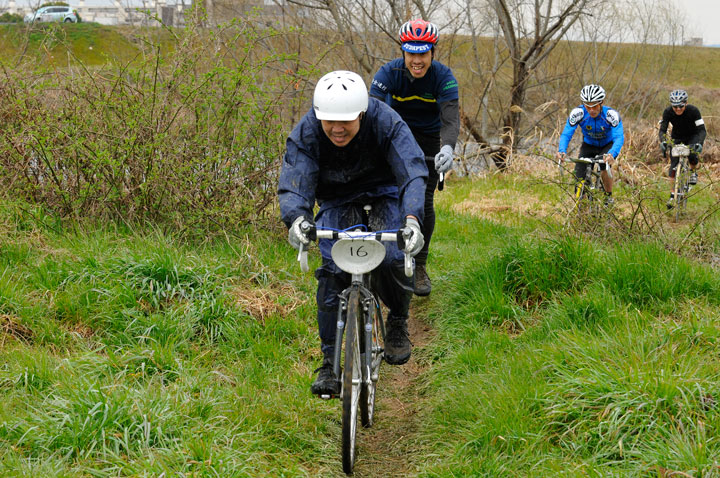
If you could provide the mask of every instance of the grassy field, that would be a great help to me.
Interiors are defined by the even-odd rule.
[[[380,433],[361,430],[356,476],[388,476],[399,469],[403,476],[431,477],[500,476],[718,476],[720,337],[720,277],[708,263],[673,253],[668,248],[705,210],[701,200],[692,203],[685,222],[671,227],[679,234],[656,240],[595,232],[588,234],[566,222],[564,191],[544,176],[516,173],[473,180],[452,178],[439,196],[439,217],[430,269],[436,288],[428,299],[414,299],[414,330],[425,327],[427,340],[417,339],[413,358],[407,367],[384,367],[376,416]],[[5,201],[0,207],[0,437],[0,475],[9,477],[222,476],[340,476],[340,403],[315,400],[308,391],[318,361],[312,274],[301,273],[281,228],[264,237],[260,230],[203,244],[186,244],[154,228],[129,229],[113,226],[69,226],[24,205]],[[705,221],[703,237],[712,238],[718,222]],[[628,184],[617,191],[619,206],[630,197]],[[701,199],[712,201],[715,190],[705,189]]]
[[[658,163],[654,131],[628,130],[627,154],[619,164],[614,207],[593,221],[579,221],[571,212],[569,176],[546,158],[514,156],[507,173],[465,178],[450,175],[446,189],[437,195],[438,219],[429,266],[435,289],[429,298],[413,300],[411,328],[415,348],[410,364],[383,368],[374,429],[360,431],[356,476],[467,477],[720,477],[720,326],[720,238],[718,166],[705,162],[687,212],[678,223],[664,208],[669,186]],[[315,278],[301,272],[280,221],[221,235],[183,235],[173,222],[139,226],[123,223],[61,220],[41,207],[5,198],[0,206],[0,477],[340,477],[340,403],[315,400],[308,391],[319,357],[315,318]],[[0,26],[0,43],[7,72],[22,62],[39,67],[126,64],[149,47],[145,37],[163,30],[127,30],[81,25]],[[717,50],[698,49],[693,58],[703,63],[702,69],[683,64],[669,81],[691,81],[701,105],[715,105],[717,80],[710,72]],[[705,114],[711,132],[704,159],[715,152],[713,114]],[[311,251],[312,266],[319,265],[317,250]]]

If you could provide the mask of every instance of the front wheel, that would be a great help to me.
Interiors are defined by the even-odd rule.
[[[362,373],[360,361],[360,345],[358,325],[358,320],[361,316],[361,308],[359,292],[355,290],[350,293],[347,304],[346,323],[346,337],[343,378],[342,449],[343,469],[346,474],[351,474],[353,470],[356,454],[357,413],[360,396],[360,387],[362,380]]]
[[[686,207],[688,191],[688,171],[685,162],[685,158],[681,158],[676,171],[675,184],[675,197],[674,201],[675,215],[675,222],[679,222],[682,215]]]
[[[377,382],[379,378],[379,369],[383,359],[384,351],[384,325],[382,321],[382,316],[379,303],[377,297],[373,297],[368,312],[372,325],[370,347],[370,379],[368,384],[363,380],[360,393],[360,401],[361,421],[363,426],[367,428],[372,426],[374,422],[374,412]]]

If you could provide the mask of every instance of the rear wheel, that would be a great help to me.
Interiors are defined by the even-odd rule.
[[[343,377],[342,447],[343,469],[346,474],[352,473],[354,465],[356,452],[357,413],[360,396],[360,387],[362,380],[362,373],[360,361],[360,345],[358,325],[358,320],[361,315],[361,307],[359,294],[357,290],[353,290],[348,297],[345,334],[346,338]]]
[[[371,305],[368,311],[370,315],[372,324],[371,338],[370,351],[371,349],[370,364],[370,384],[363,382],[361,387],[360,400],[361,422],[364,427],[371,427],[374,422],[374,411],[377,382],[379,378],[379,369],[383,359],[384,349],[382,316],[379,303],[376,297],[373,297]]]

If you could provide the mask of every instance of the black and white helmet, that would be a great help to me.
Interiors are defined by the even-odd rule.
[[[580,96],[582,102],[591,104],[600,102],[604,100],[606,96],[605,90],[601,86],[594,84],[590,84],[585,86],[581,89]]]
[[[686,104],[688,100],[688,95],[686,91],[678,89],[679,90],[674,90],[670,93],[669,98],[670,102],[672,106],[680,106]]]

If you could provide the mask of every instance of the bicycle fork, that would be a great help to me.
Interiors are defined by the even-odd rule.
[[[373,328],[372,318],[373,316],[371,308],[375,306],[374,297],[361,287],[362,279],[361,275],[353,275],[352,284],[357,287],[362,297],[361,300],[362,320],[359,320],[356,328],[358,334],[363,334],[363,349],[359,350],[360,354],[362,377],[362,381],[368,385],[374,380],[376,381],[378,377],[371,375],[371,371],[375,365],[371,362],[373,342],[372,338]],[[341,365],[341,358],[343,338],[345,332],[346,326],[345,320],[347,316],[348,300],[349,288],[340,295],[336,325],[335,350],[334,349],[333,371],[336,381],[340,386],[340,390],[342,390]],[[383,358],[380,356],[379,361]]]

